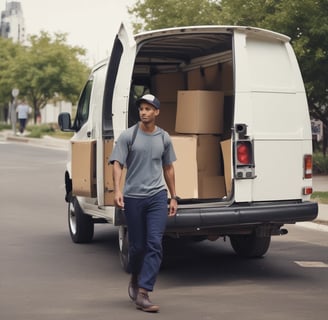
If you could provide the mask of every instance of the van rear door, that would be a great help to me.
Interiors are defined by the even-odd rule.
[[[312,140],[308,107],[303,82],[295,55],[287,37],[268,31],[261,31],[254,29],[235,30],[234,39],[235,82],[235,124],[245,124],[247,135],[253,142],[253,149],[255,168],[255,176],[250,179],[235,179],[235,201],[263,201],[297,199],[302,198],[302,188],[312,182],[305,179],[303,173],[304,155],[312,153]]]
[[[111,54],[109,60],[104,93],[102,113],[102,148],[97,148],[97,159],[102,159],[102,162],[98,164],[97,168],[98,178],[97,182],[98,190],[102,190],[98,194],[98,199],[99,205],[113,205],[113,190],[112,167],[108,165],[108,159],[112,151],[114,139],[117,139],[121,132],[127,128],[127,118],[132,74],[136,52],[136,43],[132,33],[126,25],[122,23],[116,36]]]

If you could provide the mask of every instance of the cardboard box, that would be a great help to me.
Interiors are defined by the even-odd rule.
[[[176,191],[178,195],[182,198],[198,198],[198,184],[197,161],[196,157],[197,147],[197,137],[192,135],[188,136],[171,136],[172,143],[178,160],[174,162],[175,174],[175,179]]]
[[[222,153],[221,155],[220,137],[212,135],[197,135],[197,153],[196,155],[197,159],[198,173],[202,172],[208,176],[214,176],[222,174],[222,165],[221,161]]]
[[[178,91],[178,98],[176,124],[175,131],[179,133],[198,134],[221,134],[223,131],[223,108],[224,96],[223,92],[217,91],[210,91],[193,90],[189,91]]]
[[[157,74],[151,78],[151,85],[152,91],[155,95],[160,101],[161,103],[166,102],[177,102],[177,94],[178,90],[183,90],[186,88],[185,81],[185,75],[181,72],[177,72],[173,73]]]
[[[226,195],[225,180],[224,176],[213,176],[199,175],[198,183],[199,185],[198,191],[199,195],[199,198],[221,198],[225,196]]]
[[[220,90],[221,88],[221,77],[220,66],[219,64],[215,64],[215,65],[204,68],[199,68],[192,70],[187,73],[188,90]]]
[[[222,177],[218,178],[221,166],[220,155],[215,152],[220,152],[220,143],[219,138],[214,136],[186,135],[180,135],[171,137],[174,149],[178,160],[174,163],[176,188],[177,194],[182,198],[188,199],[191,198],[201,198],[222,197],[225,193],[224,182]]]
[[[113,172],[113,166],[108,163],[111,153],[112,153],[114,140],[112,139],[110,140],[105,140],[104,145],[104,159],[105,157],[104,166],[104,205],[114,205],[114,193]],[[122,192],[123,190],[126,173],[126,168],[123,169],[123,170],[121,182],[120,187]]]
[[[77,196],[92,197],[96,197],[97,193],[96,176],[96,140],[88,140],[86,141],[71,141],[72,159],[72,189],[73,195]]]
[[[221,146],[223,157],[224,169],[224,173],[226,189],[226,194],[228,195],[231,193],[232,189],[232,155],[231,157],[232,152],[231,147],[232,149],[232,143],[231,139],[229,139],[221,142]]]
[[[188,90],[206,90],[206,85],[205,74],[200,67],[196,69],[188,71],[187,76]]]
[[[160,113],[156,120],[156,124],[160,127],[165,130],[171,135],[171,134],[175,134],[176,111],[177,107],[175,102],[170,103],[168,102],[163,102],[165,103],[161,103],[160,112]]]
[[[221,90],[228,93],[233,91],[234,84],[233,73],[233,67],[232,62],[225,62],[227,63],[223,63],[221,67],[222,71],[221,78],[221,84],[220,86]]]

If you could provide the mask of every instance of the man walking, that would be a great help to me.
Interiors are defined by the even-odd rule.
[[[26,102],[24,98],[21,103],[17,106],[16,111],[18,114],[18,118],[20,126],[19,132],[21,133],[19,134],[23,134],[25,129],[28,117],[28,115],[30,111],[30,107]]]
[[[131,274],[131,279],[128,290],[129,296],[136,304],[137,309],[149,312],[159,312],[159,306],[154,304],[150,301],[148,293],[153,290],[162,259],[162,239],[165,229],[168,215],[173,217],[176,213],[178,204],[175,188],[175,177],[173,163],[176,157],[170,137],[167,132],[155,125],[155,121],[160,111],[160,102],[156,97],[150,94],[146,94],[136,102],[139,109],[140,122],[123,132],[118,139],[109,161],[113,166],[115,205],[125,211],[128,230],[129,244],[129,261],[128,270]],[[124,190],[124,197],[119,189],[124,164],[127,168]],[[164,179],[169,190],[170,196],[169,209],[167,204],[168,198]]]

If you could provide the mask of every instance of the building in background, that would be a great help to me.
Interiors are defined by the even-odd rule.
[[[39,120],[41,124],[57,123],[59,113],[63,112],[67,112],[71,114],[72,116],[73,108],[72,103],[60,100],[54,103],[48,103],[45,107],[40,110],[40,114],[41,116]]]
[[[21,3],[17,1],[13,1],[9,2],[6,2],[6,7],[4,11],[1,11],[0,32],[0,36],[6,38],[12,39],[15,42],[24,43],[26,39],[25,25],[24,18]]]

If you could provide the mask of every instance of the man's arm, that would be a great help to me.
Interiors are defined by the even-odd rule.
[[[173,164],[168,164],[170,165],[165,165],[163,168],[164,177],[171,196],[170,204],[169,209],[169,216],[173,216],[176,214],[178,205],[176,198],[175,200],[176,195],[175,184],[175,175],[174,168]]]
[[[122,193],[120,189],[120,185],[122,174],[123,167],[118,161],[114,161],[113,166],[113,172],[114,192],[114,202],[116,206],[122,209],[124,208],[123,194]]]

